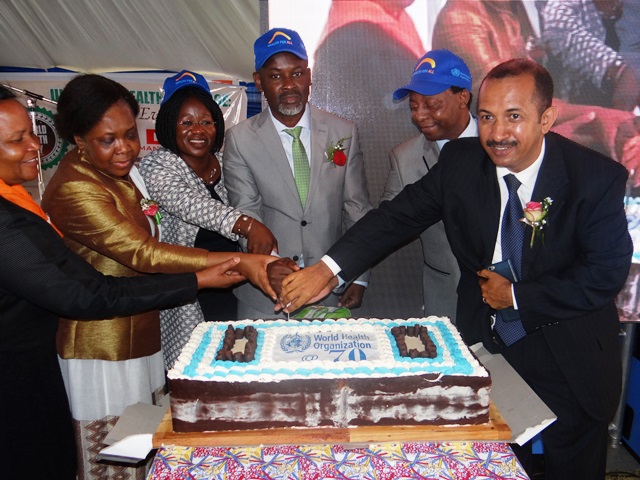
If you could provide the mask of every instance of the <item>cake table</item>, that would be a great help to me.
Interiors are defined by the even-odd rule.
[[[386,443],[351,449],[338,445],[249,447],[197,447],[169,446],[158,449],[148,480],[221,479],[227,480],[282,479],[312,480],[321,479],[346,479],[395,480],[402,478],[426,478],[434,480],[467,480],[476,478],[502,480],[524,480],[529,479],[508,444],[499,442],[432,442],[428,443]]]
[[[439,426],[356,427],[344,429],[332,428],[296,428],[188,433],[173,432],[169,409],[153,438],[153,448],[159,448],[147,480],[209,479],[244,480],[261,478],[311,480],[328,478],[389,480],[401,478],[422,478],[456,480],[475,478],[510,480],[525,480],[529,479],[507,442],[511,437],[511,431],[493,403],[490,409],[490,421],[482,425],[449,427]]]

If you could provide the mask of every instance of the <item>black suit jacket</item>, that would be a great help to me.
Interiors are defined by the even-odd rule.
[[[196,276],[191,274],[132,277],[109,277],[98,272],[80,257],[70,251],[55,231],[40,217],[0,197],[0,386],[0,450],[7,453],[2,469],[7,478],[17,478],[32,459],[32,452],[39,451],[39,460],[50,467],[49,479],[74,479],[76,451],[69,407],[55,349],[55,337],[59,315],[71,318],[102,318],[127,315],[146,309],[157,309],[194,299],[197,291]]]
[[[70,318],[108,318],[150,309],[163,308],[194,299],[198,291],[195,275],[189,274],[135,277],[112,277],[101,274],[80,257],[70,251],[59,236],[44,220],[30,212],[0,197],[0,354],[13,352],[55,348],[55,335],[59,316]]]
[[[608,418],[615,410],[619,396],[621,379],[617,313],[613,299],[622,287],[628,274],[632,247],[628,232],[623,202],[627,173],[626,169],[610,159],[550,132],[546,137],[546,151],[532,197],[534,202],[549,197],[553,200],[544,232],[544,242],[537,238],[532,249],[529,245],[531,229],[527,232],[523,246],[522,280],[513,287],[525,329],[530,333],[540,329],[573,391],[587,412],[597,418]],[[396,246],[439,220],[443,220],[448,238],[461,270],[457,325],[468,345],[481,341],[491,350],[490,306],[483,304],[476,272],[490,264],[495,246],[500,214],[500,194],[494,165],[475,137],[449,142],[442,151],[438,164],[422,179],[406,188],[392,201],[383,203],[354,226],[328,253],[342,268],[345,277],[350,278]]]

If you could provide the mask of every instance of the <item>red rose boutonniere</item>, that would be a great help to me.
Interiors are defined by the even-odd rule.
[[[338,166],[345,166],[347,159],[345,152],[345,147],[343,143],[351,137],[340,138],[335,144],[330,143],[328,150],[325,154],[327,157],[329,162],[333,163]]]
[[[149,199],[143,198],[140,202],[141,207],[144,214],[152,218],[158,226],[162,217],[159,211],[159,207],[158,203],[154,201]]]
[[[552,205],[553,201],[550,197],[546,197],[542,202],[528,202],[524,209],[524,213],[525,217],[520,220],[533,228],[533,231],[531,236],[530,247],[531,249],[533,247],[535,238],[539,236],[544,244],[544,234],[543,229],[548,223],[546,218],[548,213],[548,209]]]

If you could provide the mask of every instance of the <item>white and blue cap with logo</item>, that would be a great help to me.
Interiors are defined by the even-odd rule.
[[[304,60],[308,59],[305,46],[300,36],[296,31],[284,28],[272,28],[257,39],[254,44],[255,64],[255,70],[258,71],[271,56],[281,52],[289,52]]]
[[[211,92],[207,82],[203,76],[197,73],[186,70],[183,70],[175,75],[165,79],[163,86],[164,95],[161,104],[163,104],[168,101],[175,92],[186,87],[194,87],[199,88],[210,94]]]
[[[407,96],[412,91],[422,95],[429,96],[439,94],[453,86],[471,90],[472,86],[472,79],[470,71],[465,62],[459,57],[450,51],[445,49],[428,51],[416,64],[409,83],[394,92],[393,97],[396,100],[401,100]]]

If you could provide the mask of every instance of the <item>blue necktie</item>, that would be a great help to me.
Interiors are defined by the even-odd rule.
[[[512,174],[507,174],[504,178],[509,193],[509,197],[507,202],[502,220],[501,238],[502,256],[503,260],[510,259],[512,263],[517,279],[521,279],[521,268],[522,252],[525,230],[525,224],[519,220],[523,217],[523,210],[518,196],[517,191],[522,183]],[[526,335],[523,325],[520,319],[506,323],[498,310],[496,317],[494,328],[504,343],[507,347],[515,343]]]

